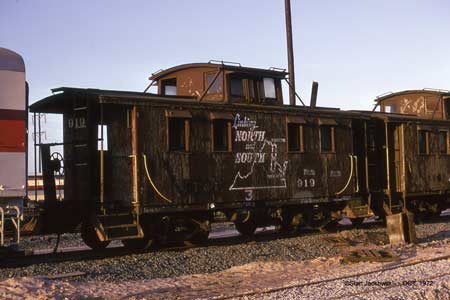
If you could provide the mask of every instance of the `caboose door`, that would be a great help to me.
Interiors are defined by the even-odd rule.
[[[64,157],[67,162],[65,165],[65,201],[75,203],[80,208],[87,208],[92,202],[92,167],[94,163],[95,148],[96,144],[92,123],[92,106],[86,97],[74,97],[71,109],[65,112],[64,117],[64,141],[66,145],[64,148]]]
[[[388,165],[388,170],[387,174],[389,181],[389,199],[390,201],[389,206],[391,210],[401,211],[403,202],[402,201],[405,190],[405,180],[404,155],[403,129],[403,125],[399,123],[386,123],[386,129],[388,137],[387,141]]]
[[[378,193],[376,194],[384,193],[387,189],[387,175],[386,152],[386,134],[384,122],[383,120],[372,120],[367,122],[367,132],[366,136],[367,140],[367,161],[369,189],[372,193]]]

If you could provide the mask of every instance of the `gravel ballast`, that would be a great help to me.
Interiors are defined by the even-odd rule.
[[[357,229],[350,227],[343,227],[338,232],[322,234],[314,233],[292,237],[282,238],[274,234],[261,234],[253,240],[233,239],[229,242],[225,238],[218,243],[214,239],[209,246],[204,246],[182,250],[171,251],[162,249],[154,252],[140,253],[126,253],[122,252],[117,255],[96,255],[90,251],[49,255],[44,258],[37,257],[27,258],[25,265],[17,266],[20,260],[5,263],[0,274],[0,280],[14,277],[37,276],[77,272],[84,272],[86,276],[81,276],[70,280],[83,281],[94,280],[98,281],[115,282],[156,278],[162,278],[193,274],[209,273],[222,271],[232,267],[260,261],[301,261],[321,257],[332,257],[342,253],[342,248],[323,239],[327,237],[343,236],[352,241],[364,245],[388,243],[384,228],[378,226],[373,228]],[[450,234],[450,225],[447,221],[438,223],[417,225],[417,234],[419,241],[426,242],[448,238]],[[56,240],[47,238],[39,238],[34,240],[28,240],[29,245],[34,247],[53,248]],[[62,246],[79,246],[82,242],[77,235],[66,235],[61,238]]]
[[[321,262],[332,261],[336,264],[325,267],[333,269],[341,266],[335,259],[346,255],[351,249],[368,248],[388,249],[398,255],[402,260],[411,258],[424,249],[439,247],[447,251],[450,246],[450,224],[446,218],[434,223],[417,225],[416,230],[419,244],[394,247],[387,245],[388,239],[384,228],[379,225],[369,225],[358,228],[342,226],[331,233],[320,234],[311,232],[292,237],[284,237],[268,232],[262,232],[253,239],[245,239],[238,237],[212,239],[208,245],[178,250],[165,249],[144,253],[125,253],[119,246],[121,242],[116,242],[110,254],[96,254],[91,251],[79,251],[24,258],[4,261],[0,274],[0,284],[18,286],[24,284],[30,288],[36,284],[49,289],[64,288],[60,286],[66,284],[76,291],[78,287],[102,284],[113,289],[115,285],[125,284],[130,286],[141,281],[141,289],[145,287],[145,282],[178,285],[179,276],[198,278],[212,273],[221,272],[233,275],[233,270],[242,275],[245,279],[233,278],[239,282],[246,283],[246,266],[274,264],[283,270],[283,264],[290,265],[298,263],[308,265],[310,260]],[[429,262],[409,267],[365,275],[351,281],[339,280],[317,285],[282,289],[277,291],[240,297],[244,299],[311,299],[341,297],[348,299],[382,299],[386,298],[397,299],[448,299],[449,281],[448,274],[432,280],[432,284],[412,283],[407,281],[421,281],[433,275],[440,275],[450,270],[449,260]],[[25,238],[27,245],[34,248],[49,249],[53,248],[56,242],[55,237]],[[61,237],[61,247],[78,247],[83,245],[77,234],[68,234]],[[72,273],[82,272],[81,276],[68,278],[62,281],[45,281],[45,275]],[[335,244],[326,238],[343,238],[350,243],[346,246]],[[219,224],[214,227],[217,232],[230,232],[229,225]],[[294,267],[294,276],[304,276],[304,267]],[[311,279],[320,280],[320,274],[314,275],[317,270],[312,267]],[[366,263],[361,265],[361,271],[374,266]],[[390,288],[380,287],[379,283],[390,284]],[[374,289],[373,293],[366,293],[368,288]]]

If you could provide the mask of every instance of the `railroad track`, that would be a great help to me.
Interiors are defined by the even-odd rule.
[[[406,285],[413,285],[416,283],[424,285],[426,285],[433,281],[433,280],[438,279],[444,277],[450,276],[450,272],[447,272],[437,275],[420,278],[419,280],[416,279],[412,281],[404,281],[400,283],[394,284],[390,284],[389,286],[385,286],[371,289],[364,291],[353,293],[349,293],[343,296],[330,297],[325,299],[326,300],[348,299],[349,297],[353,297],[366,295],[380,291],[384,290],[383,291],[391,289],[400,287]]]
[[[72,261],[74,257],[80,259],[98,259],[116,256],[126,255],[132,253],[139,253],[148,252],[148,250],[144,251],[135,251],[124,248],[121,244],[115,244],[111,245],[104,249],[93,251],[86,245],[78,246],[59,247],[55,253],[55,248],[33,249],[27,255],[7,257],[0,261],[0,266],[6,266],[10,267],[19,266],[25,266],[34,263],[49,259],[62,260],[66,259]],[[323,234],[325,230],[304,229],[295,234],[281,234],[273,227],[259,228],[253,237],[243,237],[238,232],[233,229],[224,230],[216,232],[212,232],[207,242],[199,244],[187,242],[173,242],[163,245],[158,245],[151,251],[183,251],[188,249],[215,246],[233,245],[245,243],[254,243],[294,237],[317,235]],[[366,229],[374,229],[383,227],[382,222],[371,222],[357,226],[357,228]],[[356,227],[349,224],[326,229],[326,233],[336,233],[342,230],[346,230]]]
[[[86,259],[99,259],[117,256],[122,256],[134,253],[141,253],[149,251],[132,251],[123,247],[121,244],[114,244],[103,250],[93,251],[86,246],[77,246],[58,248],[57,252],[54,252],[54,248],[34,249],[32,253],[21,257],[11,257],[0,259],[0,266],[14,267],[19,266],[25,266],[50,260],[59,261],[74,261]],[[258,229],[257,234],[250,238],[241,236],[234,230],[227,230],[219,232],[212,232],[208,242],[200,244],[194,244],[186,242],[171,243],[157,246],[153,251],[157,252],[162,251],[184,251],[188,249],[215,246],[233,245],[245,243],[254,243],[294,237],[317,235],[321,235],[325,231],[305,229],[296,234],[281,234],[272,227],[268,228],[262,228]],[[373,229],[384,228],[384,223],[377,221],[371,221],[355,226],[348,223],[327,229],[326,233],[339,233],[340,231],[354,228],[363,229]],[[443,216],[433,221],[441,222],[446,220],[450,220],[450,216]],[[335,246],[339,246],[338,241]]]
[[[404,278],[412,278],[419,281],[434,280],[430,276],[443,277],[448,270],[447,262],[431,263],[420,267],[396,271],[391,271],[413,265],[446,258],[448,256],[411,263],[411,260],[422,247],[405,248],[399,255],[410,257],[406,260],[384,264],[382,268],[373,270],[377,265],[362,269],[361,265],[350,264],[348,268],[339,261],[331,260],[339,271],[332,273],[324,270],[329,279],[307,282],[312,278],[319,278],[313,266],[301,261],[321,257],[336,257],[350,250],[338,238],[335,246],[333,236],[344,237],[353,236],[353,231],[348,234],[333,234],[322,237],[320,232],[305,232],[296,238],[283,239],[272,229],[260,232],[252,239],[240,237],[235,231],[227,230],[214,234],[207,245],[173,245],[158,249],[150,253],[132,253],[122,247],[109,248],[99,253],[74,247],[66,249],[62,252],[37,255],[31,258],[20,259],[9,262],[13,276],[33,276],[37,278],[75,281],[88,283],[93,280],[108,283],[129,282],[130,290],[125,289],[120,295],[126,297],[169,299],[177,296],[188,299],[195,298],[192,294],[209,294],[212,299],[227,299],[247,296],[252,299],[258,299],[269,293],[268,297],[287,294],[294,295],[298,292],[312,295],[317,290],[327,291],[352,280],[375,281],[378,277],[398,279],[395,274],[403,274]],[[325,293],[323,299],[339,299],[345,296],[330,297],[349,292],[346,296],[375,293],[379,286],[371,285],[363,288],[349,288],[331,293]],[[193,274],[204,274],[206,281],[201,280],[196,285],[196,276],[180,283],[173,287],[164,279]],[[432,226],[419,229],[431,236],[449,226],[445,222],[437,227]],[[133,281],[148,280],[153,284],[132,287]],[[434,265],[438,267],[435,274],[415,272],[426,268],[435,269]],[[355,237],[367,237],[369,232],[355,231]],[[443,247],[441,252],[432,249],[433,255],[450,254]],[[245,275],[249,263],[255,263],[257,267]],[[297,269],[304,265],[310,269],[298,274]],[[215,262],[232,260],[222,268]],[[281,259],[294,261],[285,265],[277,263]],[[17,265],[31,265],[29,271],[20,267],[15,269]],[[391,272],[366,276],[359,279],[355,278],[382,271]],[[199,263],[212,266],[206,267],[192,267]],[[156,280],[154,283],[147,275],[151,273]],[[344,247],[336,253],[325,249],[337,249]],[[192,251],[183,251],[190,248],[205,248]],[[405,275],[412,270],[416,277]],[[292,246],[299,247],[293,252],[289,252]],[[220,272],[216,277],[206,274]],[[353,227],[346,226],[341,228],[347,230]],[[237,266],[237,272],[229,269]],[[314,255],[302,254],[313,251]],[[346,276],[335,276],[338,274],[350,274]],[[367,228],[382,226],[375,224]],[[404,287],[392,292],[403,291]],[[401,284],[393,284],[392,289]],[[278,247],[280,251],[271,252]],[[236,260],[232,257],[244,257]],[[361,249],[358,245],[354,250]],[[268,261],[264,255],[269,255]],[[444,242],[441,246],[449,245]],[[290,253],[297,255],[293,258]],[[272,269],[274,263],[276,268]]]
[[[290,289],[307,287],[356,278],[363,276],[381,272],[387,272],[398,269],[410,267],[416,265],[450,259],[450,254],[411,262],[400,263],[386,267],[383,267],[368,271],[355,273],[347,275],[304,283],[289,284],[279,287],[267,288],[244,292],[240,293],[230,294],[222,296],[213,297],[210,299],[218,300],[237,299],[252,296],[262,297],[263,295]],[[418,279],[417,278],[412,281],[403,281],[396,284],[390,284],[388,287],[384,286],[348,294],[324,298],[327,300],[346,299],[350,297],[366,295],[382,290],[391,289],[405,285],[405,282],[410,284],[414,281],[420,283],[426,283],[439,278],[450,276],[450,272],[445,272],[435,275],[422,277]],[[121,297],[120,300],[130,299],[136,297],[144,299],[155,291],[153,290],[130,294]],[[183,289],[178,292],[183,293]]]

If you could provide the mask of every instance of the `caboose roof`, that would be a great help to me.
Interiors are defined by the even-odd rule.
[[[94,95],[99,97],[89,98],[85,98],[89,101],[93,101],[103,97],[108,97],[112,98],[114,97],[138,99],[149,100],[180,100],[192,102],[198,102],[193,100],[193,98],[177,96],[161,96],[155,94],[131,91],[109,90],[86,88],[62,87],[51,89],[54,94],[35,102],[29,106],[30,112],[53,113],[63,113],[66,107],[71,104],[72,98],[68,95]]]
[[[244,104],[236,103],[226,105],[208,102],[199,102],[194,98],[175,96],[164,96],[140,92],[126,91],[76,88],[68,87],[62,87],[51,90],[54,94],[30,105],[30,112],[51,113],[63,113],[68,109],[72,108],[74,97],[78,97],[99,103],[106,103],[118,105],[147,105],[151,103],[170,104],[174,106],[188,104],[203,105],[205,109],[237,111],[250,110],[256,112],[264,112],[271,111],[284,112],[288,115],[293,116],[305,115],[309,118],[333,118],[337,120],[342,119],[371,119],[373,118],[386,120],[390,122],[399,122],[404,123],[411,121],[427,124],[450,124],[450,121],[444,120],[436,120],[424,119],[419,116],[413,115],[353,110],[345,111],[334,108],[321,107],[311,108],[307,106],[293,106],[287,105],[279,106],[275,106],[255,104]],[[87,95],[95,97],[86,97]]]
[[[211,62],[207,63],[194,63],[184,64],[176,66],[163,70],[157,72],[152,74],[148,79],[156,81],[163,77],[175,72],[187,69],[202,68],[206,67],[221,68],[225,70],[251,74],[261,76],[265,76],[278,78],[282,78],[286,77],[288,73],[283,69],[279,69],[275,68],[265,69],[249,67],[244,67],[239,64],[234,64],[232,65],[223,63],[221,64]]]
[[[373,101],[378,102],[388,99],[392,97],[397,96],[412,94],[423,94],[423,93],[436,95],[445,96],[450,96],[450,92],[449,90],[439,89],[425,89],[427,88],[420,90],[407,90],[396,92],[388,92],[379,96]]]

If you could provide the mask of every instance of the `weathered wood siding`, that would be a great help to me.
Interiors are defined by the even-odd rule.
[[[450,175],[448,171],[450,168],[450,154],[439,154],[439,146],[438,133],[439,128],[445,129],[445,126],[430,126],[431,131],[429,135],[430,141],[430,154],[419,154],[418,149],[418,125],[414,123],[405,126],[405,152],[406,174],[406,190],[407,194],[421,194],[434,193],[440,191],[445,191],[450,189]]]
[[[226,109],[225,111],[233,115],[232,126],[232,152],[212,152],[211,128],[210,110],[198,104],[174,105],[138,105],[138,177],[139,197],[147,206],[170,205],[166,198],[179,205],[233,202],[284,200],[297,200],[297,202],[311,202],[336,197],[336,193],[345,186],[350,175],[350,154],[352,154],[352,133],[349,120],[339,120],[335,128],[335,153],[320,153],[319,125],[317,117],[308,117],[304,129],[305,153],[288,153],[286,141],[286,114],[261,108],[257,109]],[[127,157],[130,152],[130,130],[127,126],[127,106],[105,106],[114,112],[107,112],[110,128],[108,158],[112,166],[109,186],[112,190],[110,194],[113,201],[131,201],[131,159]],[[186,110],[190,112],[189,152],[179,151],[167,151],[167,110]],[[353,180],[340,196],[353,194],[355,186]],[[143,153],[145,154],[149,174],[158,192],[151,185],[145,169]],[[250,142],[248,132],[257,132]]]

